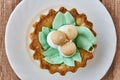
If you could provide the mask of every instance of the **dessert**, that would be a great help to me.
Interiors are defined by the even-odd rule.
[[[48,69],[51,74],[58,72],[62,75],[65,75],[68,71],[75,72],[76,72],[79,67],[85,67],[87,63],[87,59],[88,60],[93,58],[93,52],[97,45],[96,40],[96,33],[93,29],[93,25],[89,20],[88,22],[87,18],[85,14],[79,14],[75,8],[71,9],[70,11],[63,7],[61,7],[58,11],[52,10],[54,9],[49,10],[48,14],[46,15],[42,15],[40,16],[40,20],[33,25],[34,29],[30,36],[32,41],[30,45],[30,48],[35,51],[33,56],[35,60],[39,60],[40,62],[40,67],[43,69]]]

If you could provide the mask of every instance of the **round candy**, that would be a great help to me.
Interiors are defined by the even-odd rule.
[[[64,25],[66,26],[62,26],[59,30],[64,32],[65,33],[66,33],[68,39],[71,40],[75,39],[77,36],[78,32],[75,26],[73,25]]]
[[[64,55],[69,57],[70,56],[74,55],[74,54],[76,51],[76,47],[75,43],[74,43],[70,41],[71,42],[68,42],[61,46],[60,49],[63,54]]]
[[[61,31],[54,31],[51,35],[51,39],[53,43],[57,45],[61,45],[65,44],[68,40],[65,33]]]

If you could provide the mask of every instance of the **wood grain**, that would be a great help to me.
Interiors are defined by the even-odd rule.
[[[20,80],[16,75],[12,69],[11,68],[8,62],[8,60],[6,56],[4,41],[5,39],[4,40],[5,34],[5,30],[8,19],[11,13],[19,2],[21,1],[19,0],[0,0],[0,80]],[[115,26],[117,34],[117,48],[116,55],[114,59],[113,63],[111,67],[107,73],[103,78],[102,80],[120,80],[120,0],[102,0],[102,2],[106,7],[110,13],[112,17],[115,24]]]
[[[0,0],[0,80],[19,80],[19,79],[15,74],[11,68],[8,62],[8,60],[6,56],[5,49],[4,41],[5,39],[4,40],[5,34],[5,30],[8,19],[11,13],[15,7],[20,1],[18,0]]]
[[[107,73],[102,80],[120,80],[120,0],[104,0],[102,1],[110,13],[113,19],[115,26],[117,34],[117,48],[115,57],[113,63],[111,67]]]

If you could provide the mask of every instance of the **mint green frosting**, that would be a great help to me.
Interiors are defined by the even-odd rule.
[[[42,31],[45,35],[46,38],[47,36],[51,30],[50,28],[46,27],[42,27]]]
[[[78,36],[75,40],[75,42],[78,48],[81,48],[85,50],[90,51],[91,47],[92,49],[94,44],[95,46],[96,42],[96,37],[94,35],[87,27],[83,26],[78,26],[80,27],[77,27],[78,32]]]
[[[63,58],[64,57],[60,56],[58,49],[54,48],[52,48],[50,47],[49,49],[43,52],[43,55],[46,57],[44,59],[48,62],[52,64],[59,64],[63,63]]]
[[[82,60],[82,58],[78,49],[76,49],[76,51],[75,56],[74,54],[71,58],[75,61],[81,62]]]
[[[64,57],[64,64],[65,64],[69,66],[75,66],[74,60],[70,57]]]
[[[67,25],[75,24],[75,20],[73,16],[68,12],[67,12],[63,15],[65,16],[66,24]]]
[[[65,24],[66,20],[65,22],[65,17],[63,13],[62,12],[58,12],[55,17],[52,24],[53,28],[53,29],[57,29],[61,26]]]
[[[64,25],[72,25],[73,24],[74,25],[75,24],[75,20],[73,16],[72,16],[70,12],[67,12],[64,14],[60,12],[58,12],[55,17],[52,24],[53,28],[53,29],[57,29]]]
[[[43,55],[46,56],[51,56],[55,55],[59,56],[59,52],[58,49],[50,47],[50,48],[43,52]]]
[[[78,35],[74,41],[77,47],[75,54],[73,56],[69,57],[62,56],[57,48],[52,48],[52,47],[48,45],[47,40],[47,36],[51,31],[59,29],[61,26],[66,25],[75,25],[75,20],[73,16],[72,16],[70,12],[67,12],[64,14],[60,12],[58,12],[55,17],[52,24],[52,29],[51,29],[47,27],[42,27],[42,32],[39,32],[39,41],[41,44],[44,50],[44,52],[42,53],[44,57],[44,61],[45,59],[48,63],[53,64],[58,64],[71,66],[75,66],[75,61],[81,62],[82,60],[81,54],[80,53],[79,48],[81,48],[85,50],[90,51],[90,48],[94,46],[93,45],[97,44],[96,43],[96,37],[94,35],[87,27],[83,26],[76,26],[76,27],[78,31]]]
[[[91,43],[95,45],[96,43],[96,38],[89,28],[88,28],[84,26],[79,26],[81,27],[77,27],[78,31],[78,34],[87,38]]]
[[[39,41],[41,44],[44,50],[47,50],[50,46],[48,44],[46,40],[47,40],[47,39],[46,35],[42,32],[39,32]]]
[[[92,46],[92,44],[88,39],[83,36],[81,36],[79,35],[76,39],[76,44],[78,48],[81,48],[86,50],[89,51]]]
[[[43,52],[43,55],[46,57],[44,59],[51,64],[62,64],[63,65],[64,64],[70,66],[75,66],[74,61],[78,61],[81,62],[82,61],[80,53],[77,49],[76,52],[73,56],[69,57],[65,57],[60,54],[57,48],[51,48],[50,46],[50,48]]]

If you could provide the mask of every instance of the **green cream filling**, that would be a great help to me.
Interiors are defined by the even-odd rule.
[[[71,12],[66,12],[64,15],[62,12],[58,12],[55,17],[52,24],[54,30],[55,29],[59,29],[61,26],[66,25],[75,25],[75,21],[74,17],[69,13]]]
[[[94,45],[96,44],[96,38],[92,32],[91,31],[91,30],[84,26],[79,26],[81,27],[77,27],[78,33],[80,36],[83,36],[87,39]]]
[[[65,17],[63,13],[62,12],[58,12],[55,17],[52,24],[53,28],[54,29],[58,29],[60,26],[65,25],[65,21],[66,23],[65,18]]]
[[[44,59],[51,64],[63,64],[61,65],[65,64],[69,66],[75,66],[74,61],[76,61],[81,62],[82,60],[80,53],[77,49],[76,52],[73,56],[69,57],[65,57],[61,55],[60,54],[58,50],[59,49],[53,48],[50,47],[50,48],[43,52],[43,55],[46,57]]]
[[[66,25],[69,25],[74,24],[75,26],[75,20],[72,15],[68,12],[67,11],[64,15],[65,17]]]
[[[66,25],[75,25],[75,20],[73,16],[72,16],[70,12],[67,12],[64,14],[60,12],[58,12],[55,17],[52,24],[52,29],[51,29],[47,27],[42,27],[42,32],[39,32],[39,37],[38,35],[39,41],[41,44],[44,50],[44,52],[42,53],[44,56],[44,61],[45,59],[48,63],[53,64],[58,64],[71,66],[75,66],[75,61],[81,62],[82,60],[81,54],[80,53],[79,48],[81,48],[85,50],[90,51],[91,46],[93,49],[93,45],[97,44],[96,43],[96,37],[94,35],[87,27],[83,26],[76,26],[76,27],[78,31],[78,35],[74,41],[77,47],[75,54],[73,56],[69,57],[62,56],[59,52],[57,48],[53,48],[48,45],[47,40],[47,36],[51,31],[59,29],[61,26]]]
[[[94,35],[87,27],[83,26],[79,26],[78,28],[77,26],[78,34],[78,35],[76,39],[75,38],[75,42],[78,48],[81,48],[88,51],[92,51],[94,50],[93,45],[97,44],[96,43],[96,37]],[[92,49],[93,50],[91,50],[91,49]]]
[[[63,63],[63,58],[64,57],[60,56],[59,51],[55,48],[50,48],[44,52],[43,55],[46,57],[44,59],[48,62],[52,64],[59,64]]]

